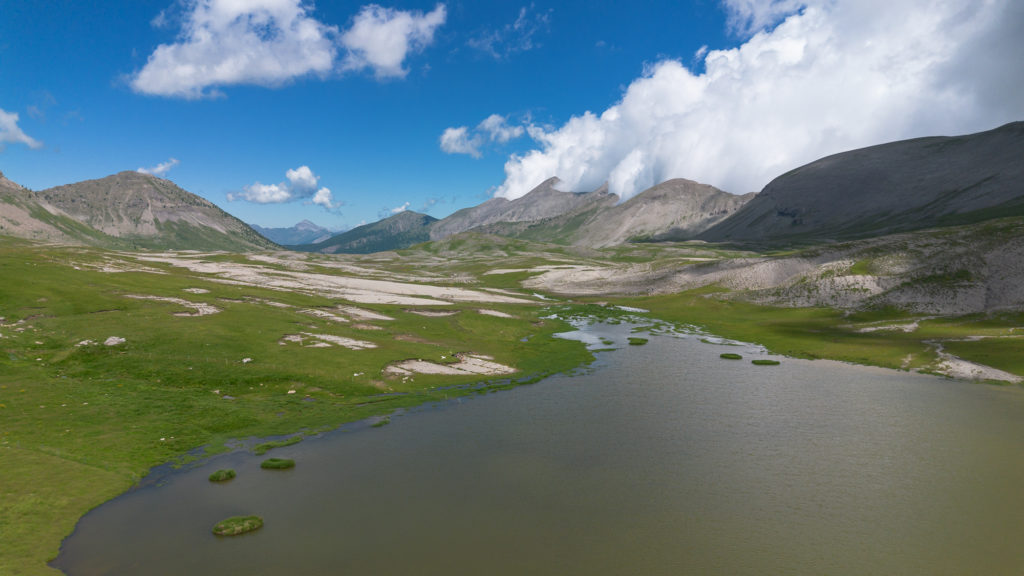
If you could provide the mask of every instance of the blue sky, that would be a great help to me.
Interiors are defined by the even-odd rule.
[[[403,207],[441,217],[494,195],[517,197],[550,176],[560,177],[566,190],[591,190],[606,181],[623,199],[669,177],[688,177],[740,194],[759,189],[773,176],[825,154],[899,138],[978,131],[1023,118],[1024,7],[1015,1],[867,0],[699,0],[691,2],[404,2],[379,4],[290,0],[144,0],[93,2],[0,0],[0,172],[33,190],[140,168],[160,174],[250,223],[287,227],[305,218],[335,229],[372,221]]]

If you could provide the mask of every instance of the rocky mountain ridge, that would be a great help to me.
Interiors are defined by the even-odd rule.
[[[15,185],[5,178],[6,183],[0,190],[0,233],[32,239],[84,244],[115,248],[188,249],[245,251],[276,248],[275,244],[262,237],[247,225],[210,202],[184,190],[168,180],[132,171],[126,171],[103,178],[59,186],[36,192]]]
[[[536,241],[595,248],[620,244],[633,240],[665,240],[696,235],[724,219],[744,205],[753,195],[736,196],[706,185],[683,179],[669,180],[622,203],[603,186],[591,192],[566,192],[557,190],[558,178],[550,178],[525,195],[517,199],[493,198],[478,205],[460,210],[441,220],[425,219],[396,226],[388,221],[405,216],[406,212],[367,226],[381,225],[374,233],[379,236],[386,229],[398,229],[406,240],[387,243],[391,249],[408,247],[412,241],[440,240],[468,231]],[[347,240],[332,240],[304,246],[300,250],[332,253],[364,251],[366,245],[350,246]],[[424,229],[412,235],[409,226],[418,224]]]

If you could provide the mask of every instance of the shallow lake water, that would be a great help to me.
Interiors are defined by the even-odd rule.
[[[783,360],[780,366],[751,366],[752,348],[711,345],[692,337],[652,336],[649,343],[605,353],[581,375],[552,377],[534,385],[425,408],[392,418],[390,426],[329,433],[267,454],[296,459],[297,467],[287,471],[260,470],[262,457],[240,452],[219,456],[194,469],[167,474],[157,485],[133,490],[83,517],[54,564],[72,576],[218,574],[274,575],[401,574],[731,574],[1023,574],[1024,558],[1024,393],[1019,387],[998,387],[823,361]],[[227,516],[261,514],[265,527],[233,539],[212,536],[211,526]],[[592,335],[625,342],[629,327],[598,325],[587,329]],[[239,477],[222,485],[206,481],[212,470],[234,467]],[[720,352],[743,352],[744,361],[721,360]]]

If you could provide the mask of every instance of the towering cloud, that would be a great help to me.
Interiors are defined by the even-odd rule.
[[[1018,59],[1024,51],[1024,4],[1011,0],[989,0],[967,3],[949,0],[813,0],[801,3],[776,0],[725,0],[734,30],[753,34],[739,48],[709,51],[703,55],[704,72],[693,71],[677,60],[657,61],[628,86],[621,100],[599,114],[584,112],[554,129],[527,127],[539,147],[522,155],[513,155],[505,165],[506,178],[495,195],[518,198],[547,178],[558,175],[567,190],[591,190],[607,181],[611,191],[625,198],[674,176],[695,179],[738,193],[759,190],[772,178],[798,165],[841,150],[910,137],[979,131],[1024,117],[1024,70]]]

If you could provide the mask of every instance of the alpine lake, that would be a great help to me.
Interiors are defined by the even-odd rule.
[[[715,345],[686,334],[652,334],[645,345],[629,346],[630,326],[596,323],[570,335],[605,350],[591,366],[511,390],[454,400],[392,415],[389,425],[354,424],[269,453],[296,461],[289,470],[260,470],[261,457],[240,449],[181,470],[155,469],[145,484],[93,510],[81,520],[53,565],[72,576],[144,574],[148,575],[529,574],[723,574],[1022,574],[1024,565],[1024,390],[820,360],[809,361],[769,356],[756,347]],[[265,519],[262,529],[234,537],[214,537],[210,527],[226,517],[254,514]],[[238,471],[235,480],[211,483],[207,476],[221,467]],[[752,366],[752,358],[778,358],[778,366]],[[729,352],[742,354],[742,362],[719,358]]]

